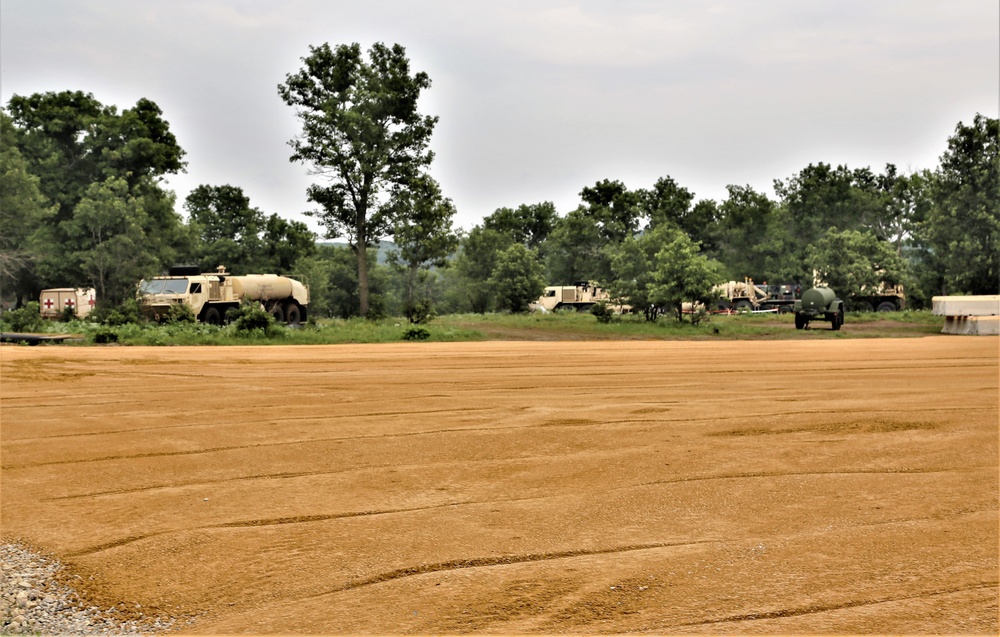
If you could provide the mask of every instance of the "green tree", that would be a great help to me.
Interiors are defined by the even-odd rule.
[[[691,240],[684,232],[677,230],[667,230],[662,237],[655,237],[663,245],[655,255],[652,283],[649,290],[649,301],[652,305],[672,310],[678,321],[684,321],[683,307],[686,302],[694,306],[708,307],[717,297],[712,288],[721,280],[721,264],[701,254],[698,244]],[[703,314],[696,312],[691,314],[691,321],[696,323]]]
[[[280,274],[294,273],[300,260],[313,255],[316,249],[316,236],[305,223],[297,221],[289,221],[276,214],[271,214],[265,222],[262,240],[262,253],[264,265],[260,268],[265,271]]]
[[[650,295],[651,287],[654,283],[653,274],[655,270],[655,254],[659,247],[652,237],[661,230],[654,230],[637,237],[628,237],[609,251],[613,279],[608,286],[609,291],[616,302],[631,305],[633,312],[641,312],[647,321],[655,323],[662,311],[662,306],[654,302]]]
[[[536,204],[522,204],[515,209],[509,208],[500,208],[484,219],[482,227],[510,235],[514,241],[521,243],[530,249],[539,250],[553,229],[558,217],[553,202],[543,202]]]
[[[539,298],[545,286],[544,268],[536,252],[519,243],[515,243],[496,254],[496,262],[489,280],[490,287],[496,295],[499,307],[514,313],[528,312],[530,303]]]
[[[228,185],[219,186],[199,185],[188,194],[184,206],[189,216],[189,223],[199,239],[196,252],[203,271],[213,271],[217,266],[224,265],[231,273],[242,274],[259,271],[263,247],[261,236],[265,221],[263,212],[250,205],[250,201],[241,188]]]
[[[555,285],[572,285],[577,282],[590,280],[607,281],[610,277],[610,267],[607,256],[604,250],[605,242],[597,222],[581,207],[570,212],[564,217],[558,219],[545,244],[545,258],[549,283]]]
[[[412,181],[409,189],[399,193],[396,204],[399,208],[398,220],[393,230],[393,239],[398,249],[389,253],[389,263],[403,275],[403,299],[405,316],[412,322],[426,314],[431,303],[428,284],[432,278],[429,273],[429,268],[445,268],[448,264],[448,257],[458,249],[459,237],[452,231],[452,221],[456,211],[450,199],[444,198],[439,185],[427,175],[423,175]]]
[[[934,175],[930,188],[932,204],[919,226],[917,239],[923,250],[926,267],[934,274],[931,285],[936,292],[942,294],[997,294],[1000,286],[1000,179],[1000,132],[997,119],[976,114],[971,125],[958,124],[954,134],[948,140],[948,146]]]
[[[31,173],[37,177],[39,190],[54,206],[54,213],[32,238],[45,247],[36,262],[37,285],[64,285],[83,284],[94,273],[83,271],[81,246],[94,238],[73,236],[73,232],[91,224],[95,219],[73,222],[79,205],[86,197],[95,198],[94,187],[101,189],[114,182],[113,192],[120,193],[119,182],[125,183],[127,205],[142,208],[144,242],[136,248],[162,266],[170,262],[177,253],[185,251],[187,239],[180,216],[174,211],[174,196],[159,185],[164,175],[183,171],[183,153],[156,103],[141,98],[134,107],[119,113],[116,107],[103,105],[88,93],[64,91],[12,97],[8,103],[8,111],[13,121],[15,143]],[[92,213],[93,206],[89,204],[82,209]],[[121,243],[129,243],[132,239],[125,237]]]
[[[39,288],[34,267],[38,258],[45,250],[39,243],[40,232],[54,215],[55,210],[42,195],[39,188],[39,179],[30,173],[28,165],[17,148],[12,120],[0,110],[0,229],[0,289],[4,294],[14,296],[18,308]]]
[[[596,222],[604,239],[607,244],[617,244],[638,231],[642,213],[640,206],[641,194],[628,190],[621,181],[602,180],[591,187],[584,187],[580,194],[584,202],[584,212]]]
[[[473,312],[484,313],[492,309],[496,304],[496,295],[489,282],[497,263],[498,253],[513,245],[513,240],[509,235],[477,225],[460,241],[460,249],[456,262],[456,269],[461,278],[461,286]]]
[[[858,296],[875,294],[881,283],[896,284],[903,278],[904,264],[891,243],[878,239],[871,230],[837,230],[832,228],[809,250],[809,260],[819,279],[825,283],[841,297],[848,300]]]
[[[124,179],[108,178],[105,182],[92,184],[76,207],[73,218],[66,222],[67,234],[74,239],[75,249],[71,255],[96,291],[98,302],[104,305],[117,305],[133,296],[136,283],[141,279],[154,273],[157,267],[156,260],[143,248],[147,242],[145,211],[140,200],[130,195],[128,184]]]
[[[731,186],[727,186],[728,196],[719,207],[720,218],[718,255],[730,279],[739,281],[748,276],[759,283],[766,280],[798,282],[811,280],[811,274],[804,262],[804,245],[794,234],[794,224],[787,209],[778,205],[764,194],[756,191],[749,186]]]
[[[437,117],[422,116],[417,110],[419,94],[431,84],[426,72],[411,74],[404,48],[397,44],[390,48],[379,42],[372,46],[365,61],[358,43],[331,48],[328,44],[310,48],[310,56],[303,58],[304,69],[286,76],[286,82],[278,87],[279,94],[288,105],[295,108],[303,128],[302,135],[289,143],[294,150],[290,160],[308,163],[328,183],[309,187],[308,197],[322,207],[315,214],[326,227],[330,238],[346,235],[356,252],[358,296],[362,315],[370,312],[367,247],[387,234],[394,223],[391,190],[405,186],[431,162],[433,155],[427,148]]]

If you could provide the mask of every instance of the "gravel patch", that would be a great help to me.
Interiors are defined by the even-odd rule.
[[[110,611],[83,605],[79,596],[72,588],[59,582],[56,576],[63,567],[58,561],[48,559],[17,544],[0,544],[0,635],[30,634],[63,635],[152,635],[169,632],[175,621],[165,618],[145,618],[123,621],[115,618]]]

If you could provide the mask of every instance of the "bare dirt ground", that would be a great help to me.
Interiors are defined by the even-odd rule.
[[[2,538],[22,540],[64,561],[91,602],[193,619],[186,633],[988,633],[998,634],[998,347],[997,338],[933,336],[914,339],[723,342],[514,342],[301,347],[154,348],[41,346],[1,348]]]

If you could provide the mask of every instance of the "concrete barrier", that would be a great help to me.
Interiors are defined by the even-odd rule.
[[[932,298],[932,314],[945,316],[945,324],[941,333],[950,334],[973,335],[1000,335],[1000,294],[990,296],[937,296]]]

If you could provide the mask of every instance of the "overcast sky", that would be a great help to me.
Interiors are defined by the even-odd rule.
[[[935,167],[958,121],[969,123],[977,112],[997,118],[1000,92],[1000,3],[995,0],[724,0],[713,1],[567,0],[326,0],[2,0],[0,7],[0,98],[46,91],[81,90],[123,110],[145,96],[159,105],[186,155],[187,173],[168,179],[180,206],[190,190],[200,184],[240,186],[256,207],[320,227],[301,213],[312,208],[304,192],[313,179],[302,164],[290,163],[288,141],[300,131],[294,111],[280,100],[276,87],[300,67],[310,45],[359,42],[366,51],[374,41],[404,45],[415,71],[427,71],[433,84],[421,100],[421,112],[441,117],[431,143],[437,157],[430,171],[459,210],[456,225],[469,229],[497,208],[552,200],[562,215],[579,205],[581,189],[603,179],[619,179],[632,189],[651,187],[658,178],[669,175],[701,199],[723,200],[728,184],[748,185],[772,195],[772,180],[789,178],[810,163],[822,162],[881,170],[889,162],[906,172]]]

